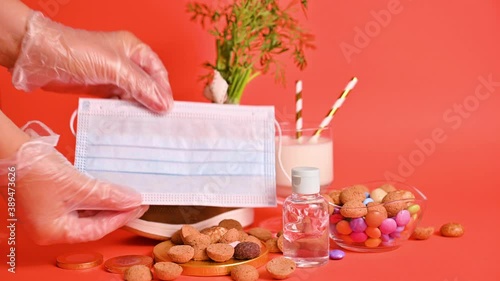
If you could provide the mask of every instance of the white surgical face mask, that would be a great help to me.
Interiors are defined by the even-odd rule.
[[[87,173],[96,178],[132,187],[143,195],[143,204],[160,205],[192,205],[246,207],[276,206],[274,108],[270,106],[255,106],[225,105],[177,101],[171,111],[163,115],[155,114],[134,103],[120,100],[80,99],[78,113],[75,165],[79,170]]]

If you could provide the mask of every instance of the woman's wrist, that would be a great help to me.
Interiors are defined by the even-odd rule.
[[[25,33],[28,19],[31,13],[31,9],[18,0],[0,0],[0,65],[9,68],[13,67],[20,52],[22,41]]]
[[[20,147],[30,139],[30,136],[17,127],[0,109],[0,132],[2,132],[2,137],[0,137],[0,159],[4,159],[9,157],[15,154]]]

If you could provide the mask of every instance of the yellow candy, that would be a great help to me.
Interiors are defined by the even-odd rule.
[[[420,206],[418,204],[414,204],[410,206],[407,209],[410,213],[411,214],[413,215],[418,213],[420,210]]]

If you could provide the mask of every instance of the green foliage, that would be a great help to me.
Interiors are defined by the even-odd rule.
[[[278,0],[228,0],[218,1],[218,5],[212,6],[203,3],[193,2],[188,4],[187,8],[192,20],[198,22],[214,36],[217,51],[215,64],[205,63],[206,67],[219,71],[229,85],[228,92],[228,103],[239,103],[245,87],[252,79],[273,69],[277,80],[284,82],[284,70],[278,56],[290,52],[297,67],[302,70],[307,66],[305,54],[305,49],[314,47],[313,43],[314,37],[301,28],[297,18],[293,17],[294,7],[300,6],[305,13],[307,6],[307,0],[293,1],[284,6],[280,5]],[[212,73],[203,77],[208,83],[212,78]]]

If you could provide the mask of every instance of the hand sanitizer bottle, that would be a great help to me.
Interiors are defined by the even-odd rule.
[[[329,234],[328,229],[329,221],[328,204],[324,198],[320,194],[319,169],[311,167],[297,167],[292,169],[292,194],[283,202],[283,232],[284,238],[283,251],[283,255],[295,261],[298,267],[311,267],[323,265],[329,261]]]

